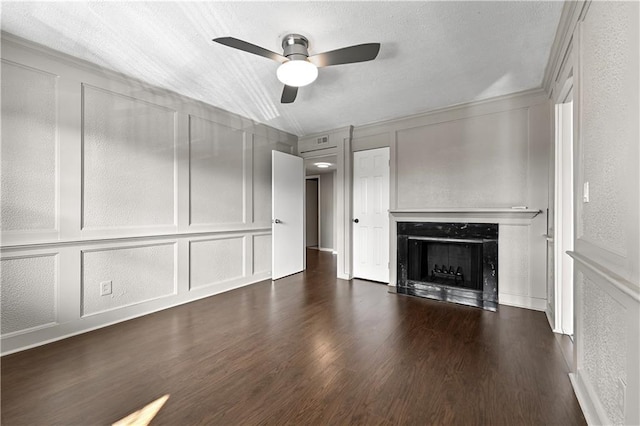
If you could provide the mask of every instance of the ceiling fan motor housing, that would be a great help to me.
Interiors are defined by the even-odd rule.
[[[302,35],[296,34],[289,34],[284,37],[282,42],[282,46],[284,50],[284,56],[291,60],[307,60],[308,56],[308,39]]]

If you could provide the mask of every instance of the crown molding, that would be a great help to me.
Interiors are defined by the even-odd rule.
[[[590,1],[580,0],[569,0],[565,1],[556,33],[544,74],[542,83],[542,87],[546,93],[550,96],[552,92],[553,84],[558,78],[564,64],[568,49],[571,44],[574,32],[577,24],[584,16],[589,6]]]

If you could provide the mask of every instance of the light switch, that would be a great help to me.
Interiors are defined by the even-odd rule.
[[[583,201],[584,203],[588,203],[589,201],[589,182],[584,182],[583,187]]]

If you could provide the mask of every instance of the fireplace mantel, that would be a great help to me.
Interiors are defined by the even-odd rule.
[[[445,208],[389,209],[390,229],[390,275],[389,290],[397,293],[397,224],[401,222],[479,223],[498,224],[500,247],[498,255],[499,273],[501,280],[499,288],[499,303],[509,305],[544,311],[547,305],[546,294],[546,240],[544,236],[547,224],[544,215],[540,215],[543,211],[535,209],[520,209],[493,207],[474,208],[444,207]]]
[[[398,219],[417,218],[430,220],[431,219],[440,219],[445,218],[448,220],[454,219],[465,220],[482,218],[485,219],[522,219],[529,220],[535,218],[542,210],[526,209],[498,208],[434,208],[432,209],[394,209],[389,211],[390,215]]]

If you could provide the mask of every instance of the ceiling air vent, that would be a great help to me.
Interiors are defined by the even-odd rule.
[[[320,136],[322,137],[318,137],[316,140],[317,145],[329,144],[329,137],[327,136]]]

